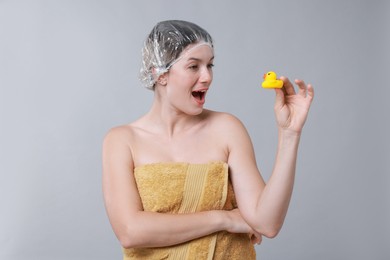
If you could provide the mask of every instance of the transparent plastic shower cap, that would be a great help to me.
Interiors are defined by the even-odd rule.
[[[154,27],[144,43],[142,51],[142,64],[140,72],[140,80],[146,88],[153,90],[158,77],[168,71],[183,55],[181,55],[187,46],[194,44],[188,51],[196,47],[207,44],[213,49],[213,42],[209,33],[197,25],[186,21],[174,20],[160,22]]]

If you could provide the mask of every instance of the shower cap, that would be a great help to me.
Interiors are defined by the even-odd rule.
[[[212,39],[208,32],[197,25],[190,22],[177,20],[161,21],[154,27],[145,41],[142,50],[142,65],[140,71],[140,79],[146,88],[153,90],[158,77],[168,71],[172,65],[176,63],[181,58],[181,54],[185,48],[191,44],[198,44],[193,47],[205,44],[209,45],[213,50],[213,44]]]

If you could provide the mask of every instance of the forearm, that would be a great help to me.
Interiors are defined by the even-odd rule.
[[[160,247],[173,245],[181,243],[213,233],[224,229],[223,212],[221,211],[209,211],[187,214],[168,214],[142,211],[135,214],[126,228],[126,232],[121,232],[119,239],[123,247],[127,248],[142,247]]]
[[[274,168],[270,178],[259,198],[256,207],[256,218],[258,222],[256,226],[257,231],[261,232],[270,237],[276,236],[282,226],[287,212],[293,189],[295,174],[297,155],[298,147],[300,138],[300,134],[295,134],[279,130],[278,146],[277,151]]]

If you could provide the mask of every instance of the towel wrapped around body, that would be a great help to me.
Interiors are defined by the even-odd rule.
[[[228,175],[228,165],[224,162],[213,162],[206,164],[202,164],[176,163],[157,163],[140,166],[134,169],[134,174],[141,199],[145,211],[176,214],[189,213],[211,210],[231,210],[237,207],[233,190]],[[211,259],[215,260],[230,259],[256,259],[255,251],[248,234],[238,234],[223,231],[189,241],[178,245],[155,248],[137,248],[123,249],[124,256],[124,260],[137,259],[146,259],[150,260],[165,259],[196,260]]]

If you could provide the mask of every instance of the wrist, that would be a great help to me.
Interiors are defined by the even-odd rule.
[[[295,138],[299,139],[301,135],[302,131],[302,130],[299,131],[282,128],[279,128],[278,131],[279,137],[290,138]]]
[[[300,139],[301,133],[299,132],[288,130],[279,130],[278,135],[278,149],[282,151],[294,149],[295,150],[297,150],[300,142]]]
[[[220,231],[227,230],[228,226],[228,221],[229,219],[227,213],[229,211],[219,210],[211,210],[213,211],[209,211],[210,217],[210,219],[214,220],[215,230],[216,231]]]

